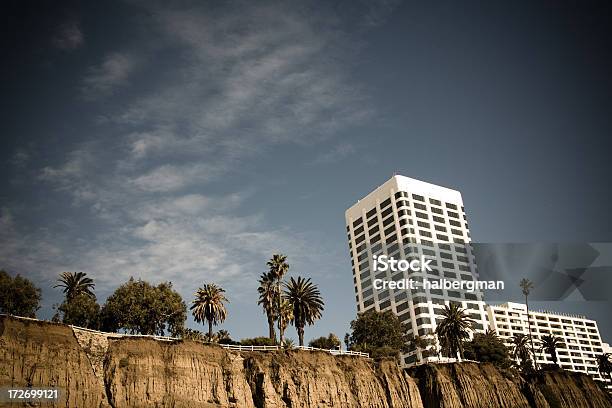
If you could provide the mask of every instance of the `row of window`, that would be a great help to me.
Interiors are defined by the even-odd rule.
[[[543,322],[538,322],[538,324],[548,324],[547,322],[571,324],[575,326],[586,326],[592,328],[597,327],[595,323],[591,321],[586,321],[581,319],[573,320],[562,318],[546,315],[535,314],[529,313],[530,317],[533,319],[541,320]],[[521,315],[526,318],[526,312],[512,312],[507,309],[501,308],[499,309],[494,309],[494,313],[497,315],[506,315],[517,316]],[[579,327],[577,327],[577,329],[582,329]]]
[[[393,211],[393,207],[385,208],[391,204],[391,199],[390,197],[380,203],[379,207],[381,212],[381,218],[385,217]],[[457,205],[450,203],[445,203],[446,211],[447,215],[451,218],[460,219],[458,211]],[[397,200],[396,204],[398,208],[402,206],[409,206],[409,202],[401,198],[408,197],[408,193],[403,192],[399,192],[395,194]],[[375,207],[366,212],[366,219],[368,219],[368,226],[371,226],[375,222],[376,218],[370,219],[377,214],[376,213],[377,207]],[[352,223],[352,225],[354,230],[361,225],[363,228],[363,218],[360,217]],[[426,205],[414,202],[413,206],[424,211],[428,211]],[[412,194],[413,200],[418,201],[425,202],[424,197],[416,194]],[[431,211],[439,214],[443,214],[443,209],[431,206]],[[442,206],[441,201],[429,198],[430,204]],[[465,208],[461,207],[463,214]],[[349,232],[349,228],[347,225],[347,232]],[[354,235],[358,235],[357,231]],[[466,218],[464,213],[463,217]]]

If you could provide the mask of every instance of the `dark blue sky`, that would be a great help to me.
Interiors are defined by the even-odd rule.
[[[152,281],[171,280],[186,299],[205,281],[224,285],[232,302],[226,328],[237,338],[267,333],[264,315],[256,306],[256,280],[272,252],[280,251],[289,255],[292,276],[309,276],[319,284],[327,304],[323,320],[305,333],[308,338],[334,331],[341,336],[356,313],[344,226],[344,209],[396,173],[461,190],[475,242],[579,242],[612,241],[610,202],[612,109],[611,5],[604,2],[299,2],[182,2],[171,6],[166,2],[43,3],[18,1],[3,4],[2,124],[0,216],[0,267],[33,278],[44,290],[43,316],[48,318],[61,295],[50,287],[60,271],[83,270],[96,279],[98,296],[103,301],[117,285],[133,276]],[[605,316],[598,305],[560,305],[558,309],[588,308],[595,318]],[[605,336],[612,337],[610,322],[599,321]]]

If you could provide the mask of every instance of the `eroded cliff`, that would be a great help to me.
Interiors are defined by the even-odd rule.
[[[66,407],[96,407],[103,406],[106,399],[104,391],[94,373],[88,357],[77,341],[73,332],[68,326],[30,320],[0,317],[0,387],[10,386],[15,387],[57,387],[63,391],[59,403],[50,405]]]
[[[74,330],[64,325],[0,316],[0,387],[56,386],[66,391],[60,401],[46,406],[67,407],[174,407],[297,408],[330,407],[419,408],[424,407],[464,408],[479,407],[504,408],[517,407],[550,408],[581,407],[595,408],[612,407],[611,399],[587,376],[563,372],[547,372],[526,380],[511,371],[501,372],[491,365],[470,363],[421,366],[410,371],[410,375],[401,371],[393,361],[384,360],[377,362],[356,357],[336,357],[324,352],[287,351],[283,352],[234,352],[215,346],[186,341],[169,342]]]
[[[428,408],[572,408],[612,408],[612,397],[598,386],[591,378],[586,375],[559,370],[535,374],[525,379],[513,370],[499,370],[492,365],[465,362],[457,364],[424,365],[408,370],[411,376],[416,379],[424,406]]]

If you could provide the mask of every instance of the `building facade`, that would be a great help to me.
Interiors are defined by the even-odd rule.
[[[469,229],[461,195],[458,191],[402,176],[396,175],[346,210],[345,217],[358,314],[370,310],[384,311],[389,310],[396,314],[408,327],[408,335],[435,338],[430,334],[435,331],[445,305],[453,302],[465,308],[475,322],[474,329],[483,332],[487,326],[486,311],[480,291],[451,288],[428,287],[424,282],[477,281],[477,269],[472,252]],[[431,270],[421,271],[393,271],[389,268],[385,271],[374,271],[374,257],[383,255],[403,260],[426,259],[431,260]],[[429,360],[437,361],[436,353],[414,348],[401,357],[402,365],[407,366]],[[376,286],[381,280],[397,282],[409,279],[415,281],[418,287],[401,289]]]
[[[551,356],[540,350],[539,344],[543,335],[553,335],[559,337],[564,344],[557,351],[558,364],[565,369],[578,372],[586,373],[599,380],[605,380],[600,376],[596,357],[604,352],[603,345],[596,321],[588,319],[584,316],[559,313],[547,311],[529,311],[529,317],[531,324],[531,333],[536,351],[536,361],[538,365],[552,364]],[[498,306],[487,306],[487,312],[490,328],[496,332],[510,350],[513,350],[512,337],[518,334],[529,335],[529,324],[527,318],[527,308],[525,304],[513,303],[506,303]]]

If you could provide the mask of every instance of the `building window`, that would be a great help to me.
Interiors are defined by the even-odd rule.
[[[419,218],[426,219],[428,219],[428,215],[426,213],[418,212],[420,211],[415,211],[415,215]]]
[[[387,227],[390,223],[394,221],[394,218],[392,214],[391,216],[384,220],[383,221],[383,227]]]
[[[425,205],[417,203],[414,203],[414,207],[421,210],[427,211],[427,207]]]

